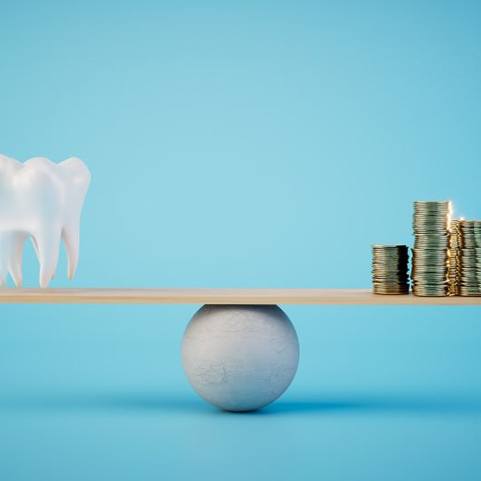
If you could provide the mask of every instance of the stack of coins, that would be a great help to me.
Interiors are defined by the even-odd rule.
[[[414,206],[413,227],[415,239],[411,275],[413,283],[413,294],[420,296],[446,296],[448,292],[448,256],[449,228],[451,212],[451,203],[447,201],[415,201]]]
[[[373,292],[376,294],[409,294],[408,261],[408,247],[404,245],[373,245],[372,249],[373,259],[372,271],[373,281]]]
[[[463,245],[461,259],[461,275],[460,294],[463,296],[481,296],[481,221],[468,221],[464,220],[460,222]]]
[[[456,219],[451,219],[450,225],[448,267],[448,295],[452,296],[456,296],[460,294],[461,270],[462,241],[462,237],[460,220]]]

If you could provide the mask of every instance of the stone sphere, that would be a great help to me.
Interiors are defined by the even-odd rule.
[[[299,345],[296,332],[289,318],[278,306],[216,305],[204,305],[193,317],[186,329],[182,344],[182,356],[183,366],[189,381],[194,389],[203,399],[222,409],[230,411],[249,411],[259,409],[277,399],[288,387],[296,372],[299,359]]]

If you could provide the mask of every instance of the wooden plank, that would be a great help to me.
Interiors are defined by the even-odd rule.
[[[6,288],[0,290],[0,303],[8,304],[225,304],[263,305],[274,304],[335,305],[457,305],[476,305],[481,306],[481,297],[418,297],[411,295],[375,295],[368,289],[322,289],[314,288],[306,289],[280,288],[276,289],[254,288],[128,288],[76,288],[48,289],[24,289]]]

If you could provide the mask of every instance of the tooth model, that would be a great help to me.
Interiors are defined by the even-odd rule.
[[[56,270],[59,254],[60,240],[64,239],[68,260],[68,278],[72,280],[78,263],[79,249],[79,233],[81,210],[89,185],[91,176],[87,167],[80,159],[72,157],[58,164],[52,162],[46,158],[36,157],[22,163],[0,154],[0,286],[5,286],[8,272],[18,288],[22,285],[22,261],[23,247],[27,238],[31,238],[40,266],[39,281],[40,287],[47,287]]]

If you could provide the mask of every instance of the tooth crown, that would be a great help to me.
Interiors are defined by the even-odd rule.
[[[46,288],[56,272],[61,238],[65,243],[68,260],[68,279],[73,278],[77,267],[79,251],[79,234],[81,211],[90,182],[91,176],[88,168],[80,159],[73,157],[57,164],[44,157],[34,157],[22,163],[0,154],[0,286],[5,286],[7,273],[9,273],[18,288],[22,283],[22,256],[25,239],[31,238],[40,266],[39,285]]]

